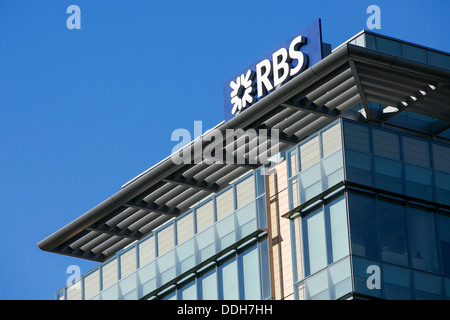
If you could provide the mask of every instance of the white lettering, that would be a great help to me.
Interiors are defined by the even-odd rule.
[[[291,59],[296,59],[297,61],[297,65],[293,68],[290,71],[290,76],[292,77],[305,70],[308,64],[308,56],[302,52],[300,51],[300,47],[304,45],[306,42],[306,38],[302,36],[297,36],[291,43],[289,47],[289,55]]]
[[[257,90],[257,93],[258,97],[262,97],[266,95],[267,95],[267,93],[273,90],[273,86],[271,81],[268,77],[272,78],[272,72],[271,63],[267,58],[256,65]]]
[[[289,58],[287,49],[283,48],[282,48],[272,54],[273,60],[273,86],[276,87],[281,84],[287,81],[289,76],[290,66],[288,63],[290,59]]]

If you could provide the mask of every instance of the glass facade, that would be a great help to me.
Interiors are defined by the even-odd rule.
[[[302,300],[345,299],[450,299],[450,146],[443,137],[439,142],[427,131],[439,120],[405,110],[376,126],[354,121],[344,115],[311,134],[298,144],[283,151],[276,157],[281,160],[275,174],[268,178],[264,167],[240,178],[219,193],[204,199],[180,216],[171,220],[141,240],[136,242],[82,277],[75,283],[56,292],[56,299],[249,300],[291,298]],[[450,69],[450,55],[364,31],[348,43],[440,68]],[[368,101],[370,110],[381,115],[388,106]],[[362,103],[350,110],[363,112]]]
[[[343,120],[346,170],[346,180],[360,184],[369,186],[416,198],[450,205],[450,162],[450,146],[435,142],[379,128]]]
[[[341,133],[341,123],[335,122],[319,131],[298,145],[286,151],[289,195],[289,206],[290,210],[307,201],[340,182],[344,180]]]
[[[421,46],[397,40],[392,38],[366,31],[358,36],[348,42],[348,43],[395,56],[400,57],[413,61],[445,69],[450,69],[450,58],[448,54]]]
[[[243,177],[221,192],[201,202],[191,210],[167,223],[145,238],[132,244],[114,257],[80,278],[77,283],[59,290],[56,294],[56,299],[98,299],[102,300],[133,299],[140,299],[152,294],[158,296],[158,290],[177,282],[186,275],[192,273],[231,250],[234,250],[250,237],[257,239],[267,226],[264,182],[264,175],[258,170]],[[247,267],[239,279],[243,279],[243,293],[239,293],[239,298],[255,296],[245,283],[253,283],[258,280],[262,288],[262,275],[267,276],[266,272],[262,272],[260,278],[257,273],[247,274]],[[248,265],[250,270],[256,271],[251,262],[256,256],[250,253],[240,253],[236,259],[240,265]],[[223,289],[219,298],[228,298],[231,291]],[[223,267],[219,268],[221,274],[230,272],[235,269]],[[265,298],[268,289],[261,289],[261,298]],[[190,295],[187,287],[184,295]],[[230,285],[229,281],[223,285]],[[257,276],[257,280],[251,278]]]
[[[296,203],[299,213],[291,215],[292,235],[294,239],[293,262],[296,299],[382,298],[387,299],[447,299],[450,291],[450,274],[448,265],[450,260],[449,232],[450,228],[449,191],[450,171],[448,165],[450,157],[450,147],[444,144],[423,139],[417,137],[342,119],[341,123],[343,148],[338,153],[343,156],[343,173],[339,178],[346,181],[336,196],[336,191],[317,188],[310,199],[300,197],[292,191],[290,195],[291,210]],[[288,151],[290,181],[298,181],[302,177],[291,173],[302,172],[298,158],[302,148],[296,147]],[[314,165],[321,164],[322,158],[317,156]],[[298,189],[305,183],[300,183]]]

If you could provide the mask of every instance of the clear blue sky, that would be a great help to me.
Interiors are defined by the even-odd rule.
[[[0,0],[0,227],[0,299],[54,299],[54,292],[66,284],[68,265],[78,264],[84,274],[98,263],[40,251],[35,244],[118,191],[121,185],[169,155],[176,143],[170,140],[172,131],[183,127],[193,132],[194,121],[201,120],[205,131],[223,120],[222,83],[308,25],[318,18],[322,19],[323,40],[335,47],[366,27],[366,8],[373,3],[381,8],[381,29],[379,33],[450,52],[450,0],[404,1],[381,0],[323,1],[226,1],[70,0]],[[66,8],[73,3],[81,8],[81,30],[68,30]]]

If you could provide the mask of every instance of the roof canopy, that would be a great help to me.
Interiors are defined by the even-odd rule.
[[[375,122],[380,125],[387,124],[402,111],[406,110],[439,119],[430,124],[427,134],[436,136],[450,127],[450,71],[392,56],[346,43],[315,65],[280,87],[229,121],[222,123],[200,137],[201,151],[219,144],[224,151],[229,150],[236,141],[226,144],[226,129],[279,129],[278,140],[269,135],[268,145],[274,150],[281,150],[296,144],[316,130],[337,118],[344,117],[363,122]],[[245,141],[245,163],[220,163],[208,164],[204,161],[192,161],[197,157],[191,143],[179,152],[190,152],[190,162],[186,164],[175,164],[172,156],[165,159],[125,185],[120,191],[43,240],[37,244],[43,250],[98,261],[103,261],[131,243],[147,235],[167,221],[187,211],[191,206],[212,193],[220,191],[239,176],[264,164],[251,158],[249,147],[252,141]],[[391,107],[383,111],[370,108],[370,101]],[[211,136],[218,132],[224,136],[223,141],[215,141]],[[359,103],[363,107],[359,112],[353,109]],[[236,160],[238,150],[234,150],[231,155]]]

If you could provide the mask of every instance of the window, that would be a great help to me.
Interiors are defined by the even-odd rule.
[[[412,267],[416,269],[430,272],[439,273],[438,247],[437,240],[435,218],[435,214],[430,211],[416,207],[408,207],[408,216],[409,239],[412,263]]]
[[[217,281],[217,274],[215,270],[216,269],[214,269],[202,275],[199,279],[199,298],[202,300],[217,300],[218,298]]]
[[[347,215],[344,195],[317,209],[302,219],[303,230],[302,231],[303,235],[299,234],[300,229],[295,233],[296,237],[296,246],[300,246],[303,239],[305,270],[305,277],[315,273],[332,263],[349,255],[348,231],[347,224]],[[303,262],[301,259],[297,258],[296,263],[298,267],[302,268]],[[302,271],[297,274],[303,276]],[[301,253],[298,249],[296,255]]]
[[[450,216],[439,215],[438,218],[439,228],[440,244],[442,260],[442,266],[444,275],[450,276]]]
[[[306,219],[306,230],[305,234],[307,234],[307,256],[309,264],[309,270],[307,270],[307,274],[313,274],[322,269],[326,267],[328,263],[327,258],[325,228],[324,213],[321,209],[309,215]]]
[[[378,201],[377,206],[380,224],[380,240],[381,256],[383,261],[393,263],[399,265],[408,266],[407,234],[406,227],[407,226],[404,207],[401,203],[385,200],[387,201]]]
[[[348,195],[349,216],[350,222],[351,244],[353,254],[374,259],[379,259],[378,228],[377,216],[375,209],[375,199],[371,197],[352,192],[351,191]]]
[[[249,300],[257,300],[261,298],[260,272],[259,271],[259,258],[257,248],[257,246],[253,246],[253,247],[242,254],[239,255],[240,262],[241,282],[241,287],[243,287],[241,301],[242,299]]]
[[[226,300],[239,300],[239,291],[238,274],[237,261],[235,257],[227,261],[222,265],[221,265],[219,269],[220,279],[222,286],[222,295],[221,299]]]

